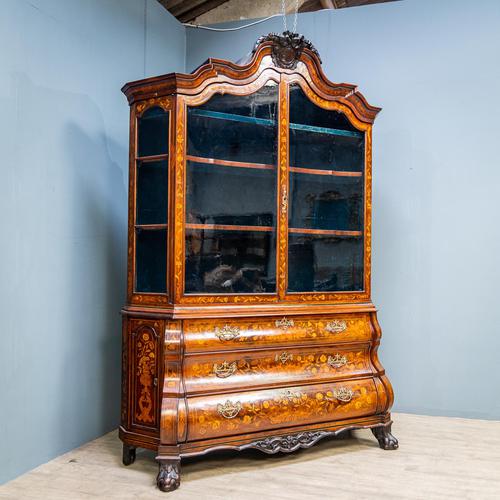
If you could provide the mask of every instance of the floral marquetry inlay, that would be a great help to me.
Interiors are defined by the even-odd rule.
[[[370,414],[377,408],[377,391],[373,379],[346,382],[341,385],[327,384],[304,386],[283,390],[268,390],[257,392],[245,393],[244,398],[227,398],[221,401],[221,396],[212,396],[204,398],[195,398],[188,401],[190,422],[188,434],[190,439],[198,439],[244,432],[254,432],[260,429],[303,424],[325,421],[329,419],[341,419]]]
[[[156,380],[156,343],[153,332],[148,329],[142,329],[137,333],[136,348],[136,361],[137,365],[136,372],[138,392],[137,406],[136,411],[135,420],[142,423],[149,424],[153,423],[155,419],[154,410],[155,412],[154,403],[155,397],[154,392],[155,388],[154,383]]]

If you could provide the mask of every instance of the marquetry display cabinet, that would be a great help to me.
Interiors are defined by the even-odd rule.
[[[159,463],[158,486],[166,491],[179,487],[181,458],[215,450],[257,448],[267,453],[290,452],[347,429],[371,428],[382,449],[398,448],[390,429],[393,391],[377,356],[381,333],[370,297],[371,255],[371,193],[372,125],[380,108],[370,106],[354,85],[331,83],[323,74],[319,55],[309,41],[293,33],[261,37],[248,59],[240,64],[211,59],[191,74],[171,74],[129,83],[122,88],[131,106],[127,306],[123,310],[123,374],[120,436],[123,442],[123,463],[132,464],[137,446],[156,450]]]

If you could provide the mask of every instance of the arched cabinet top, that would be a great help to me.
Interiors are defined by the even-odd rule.
[[[298,83],[304,88],[306,84],[310,89],[309,95],[314,94],[319,97],[319,102],[336,101],[340,105],[350,110],[356,121],[372,124],[380,108],[369,105],[355,85],[343,83],[333,83],[325,75],[322,69],[320,56],[312,44],[302,36],[287,31],[282,34],[270,34],[260,38],[246,60],[235,63],[224,60],[211,58],[190,74],[172,73],[127,83],[122,89],[131,105],[135,103],[170,95],[200,96],[200,102],[204,101],[207,95],[219,92],[239,93],[238,88],[246,87],[246,94],[257,90],[271,80],[278,83],[283,75],[287,75],[286,80]]]

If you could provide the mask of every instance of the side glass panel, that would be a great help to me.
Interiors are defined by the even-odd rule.
[[[169,136],[169,113],[158,107],[147,109],[137,121],[136,195],[135,232],[135,278],[134,291],[138,293],[166,293],[167,234],[168,190],[168,158]]]
[[[291,85],[290,90],[290,174],[288,292],[326,292],[363,290],[364,165],[365,160],[364,145],[364,133],[353,127],[343,113],[322,109],[311,102],[298,85]]]
[[[197,107],[188,107],[187,128],[186,219],[186,262],[185,293],[274,293],[276,289],[275,248],[276,230],[277,120],[278,86],[272,82],[250,96],[215,95],[206,103]]]

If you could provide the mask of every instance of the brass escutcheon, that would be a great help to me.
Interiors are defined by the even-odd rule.
[[[345,387],[341,387],[338,389],[334,390],[333,394],[336,399],[342,402],[350,402],[353,398],[354,393],[352,390]]]
[[[332,333],[338,333],[342,332],[346,330],[347,326],[346,322],[343,320],[334,320],[327,323],[325,329],[326,327],[326,330]]]
[[[220,378],[226,378],[230,376],[235,373],[237,369],[237,365],[236,361],[229,363],[227,361],[223,361],[221,364],[217,364],[217,363],[213,365],[213,370],[216,376]]]
[[[275,359],[276,362],[280,362],[284,365],[285,364],[293,359],[293,355],[289,353],[286,351],[285,351],[280,354],[276,354]]]
[[[285,317],[284,317],[280,320],[276,320],[275,323],[276,327],[282,329],[286,330],[287,329],[294,326],[294,322],[292,319],[288,319]]]
[[[222,328],[216,327],[215,330],[215,334],[219,339],[221,341],[228,341],[236,339],[240,335],[240,331],[239,327],[231,326],[226,324]]]
[[[217,408],[218,413],[224,418],[229,419],[235,418],[238,414],[242,407],[241,403],[239,401],[234,403],[228,400],[223,404],[218,403]]]
[[[335,368],[340,368],[348,363],[348,360],[346,356],[338,353],[337,353],[333,356],[328,356],[327,364],[332,367]]]

